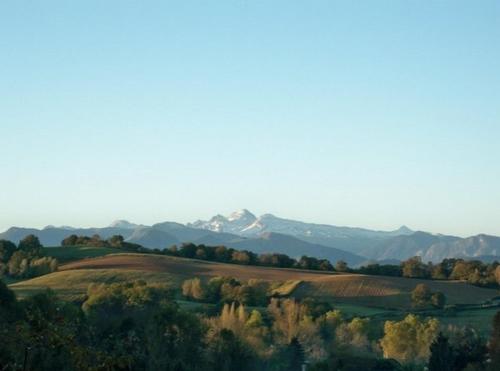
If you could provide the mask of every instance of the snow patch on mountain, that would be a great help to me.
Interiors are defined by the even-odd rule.
[[[223,233],[231,233],[241,235],[241,231],[251,224],[257,219],[256,216],[246,209],[241,209],[243,210],[236,211],[232,213],[226,217],[219,214],[206,221],[199,220],[193,223],[189,223],[187,226],[195,228],[204,229],[216,232]]]
[[[361,228],[343,227],[322,224],[308,223],[288,219],[280,218],[272,214],[265,214],[258,217],[246,209],[243,209],[232,213],[228,216],[217,215],[206,221],[199,220],[193,223],[188,224],[189,227],[211,230],[210,231],[231,233],[251,238],[260,236],[263,232],[272,232],[307,238],[326,238],[345,239],[354,237],[359,238],[366,238],[387,237],[404,234],[411,234],[412,232],[408,227],[404,226],[395,231],[375,231]]]

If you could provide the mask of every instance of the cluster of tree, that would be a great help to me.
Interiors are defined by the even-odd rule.
[[[34,277],[56,271],[58,265],[56,259],[51,257],[43,256],[42,247],[38,238],[33,235],[28,235],[20,241],[17,246],[13,242],[6,240],[0,240],[0,276],[5,275],[17,278],[27,278]]]
[[[202,244],[198,245],[191,243],[185,243],[178,247],[175,245],[164,251],[164,253],[170,255],[182,257],[213,261],[246,265],[254,265],[285,268],[294,268],[311,270],[332,271],[336,270],[347,271],[348,269],[347,264],[342,261],[338,261],[335,268],[327,259],[320,259],[312,257],[304,256],[297,260],[285,254],[277,253],[270,253],[258,254],[245,250],[238,250],[224,246],[207,246]]]
[[[362,266],[354,271],[358,272],[357,273],[369,275],[394,276],[392,277],[402,277],[402,269],[400,265],[382,264],[374,263],[368,265]]]
[[[451,338],[440,332],[430,347],[430,357],[428,367],[429,371],[438,371],[487,370],[488,358],[488,348],[483,340],[477,334],[477,333],[469,328],[455,329]],[[498,353],[499,350],[498,345],[490,344],[491,370],[497,369],[500,365]],[[492,341],[499,336],[492,336]],[[498,323],[495,327],[500,330]],[[498,314],[496,320],[500,319]]]
[[[410,314],[400,321],[387,321],[384,326],[384,336],[380,342],[383,352],[385,358],[393,358],[403,363],[425,363],[430,355],[430,346],[439,332],[439,322],[433,318],[423,320],[412,314]]]
[[[463,280],[475,285],[487,287],[497,287],[500,283],[500,266],[498,262],[489,263],[484,263],[480,261],[468,261],[461,259],[444,259],[441,263],[435,264],[431,262],[427,263],[423,263],[420,257],[413,257],[397,265],[388,265],[372,264],[360,268],[354,271],[359,273],[375,275],[398,276],[402,277],[415,278],[445,280]]]
[[[429,289],[427,285],[423,284],[418,284],[412,292],[411,294],[412,304],[414,308],[421,309],[432,307],[441,309],[445,307],[446,301],[446,297],[441,291],[433,292]]]
[[[123,236],[119,235],[115,235],[107,239],[103,239],[97,234],[90,237],[86,236],[79,236],[72,234],[61,241],[61,246],[79,246],[102,247],[107,247],[120,248],[128,250],[137,251],[142,251],[146,249],[138,244],[128,242],[124,241]]]
[[[420,369],[427,364],[430,370],[497,370],[500,366],[500,312],[495,318],[493,331],[488,345],[472,330],[448,329],[440,335],[441,327],[436,319],[423,319],[411,314],[400,321],[386,321],[381,339],[368,318],[345,319],[340,311],[308,301],[272,298],[265,310],[248,310],[245,305],[233,302],[225,304],[217,315],[196,314],[182,309],[173,301],[173,291],[164,285],[149,285],[143,282],[91,285],[82,305],[60,301],[50,290],[18,301],[13,293],[0,280],[0,368],[7,370],[159,370],[263,370],[300,370],[305,361],[309,362],[308,370],[383,370]]]
[[[369,319],[355,318],[349,321],[344,319],[339,311],[331,310],[321,312],[313,303],[302,303],[293,299],[283,299],[273,298],[264,313],[257,310],[247,311],[244,305],[233,303],[224,305],[220,315],[211,317],[207,320],[210,329],[209,333],[215,334],[229,330],[248,352],[247,357],[254,365],[261,364],[266,369],[291,370],[300,370],[303,362],[307,360],[313,367],[320,367],[321,362],[331,357],[336,357],[347,350],[364,351],[371,350],[372,343],[369,338]],[[231,370],[238,367],[230,367]]]
[[[213,277],[208,282],[204,283],[198,278],[189,279],[183,282],[182,287],[182,293],[185,298],[191,300],[209,303],[226,303],[237,302],[245,305],[256,306],[263,306],[267,305],[271,285],[268,281],[252,279],[246,283],[242,283],[236,279],[231,277]]]
[[[480,261],[466,261],[462,259],[444,259],[441,263],[435,264],[430,262],[426,264],[422,262],[420,257],[414,257],[402,263],[402,273],[404,277],[421,278],[460,280],[464,280],[472,284],[483,286],[493,286],[497,284],[495,273],[499,265],[496,261],[490,264],[484,263]]]
[[[291,281],[283,282],[272,282],[265,280],[255,279],[251,279],[244,283],[232,277],[226,277],[218,276],[212,278],[205,282],[197,277],[185,280],[181,286],[182,296],[188,300],[206,303],[216,304],[220,307],[225,304],[232,303],[243,305],[264,307],[268,305],[272,298],[278,298],[282,296],[281,292],[283,287],[295,283]],[[319,313],[324,313],[332,308],[329,303],[306,298],[302,303],[307,307],[309,312],[315,316]]]

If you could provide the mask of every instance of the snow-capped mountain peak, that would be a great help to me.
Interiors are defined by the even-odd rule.
[[[252,220],[252,221],[256,219],[256,216],[246,209],[241,209],[230,214],[227,218],[227,220],[231,222],[239,220],[249,221]]]
[[[300,238],[304,240],[335,247],[341,242],[351,239],[366,239],[368,240],[413,233],[410,229],[404,226],[395,231],[375,231],[361,228],[343,227],[321,224],[303,222],[289,219],[281,218],[269,213],[257,217],[246,209],[243,209],[232,213],[226,217],[219,215],[215,216],[207,221],[203,221],[199,220],[188,225],[189,227],[205,229],[217,232],[225,232],[249,238],[258,238],[262,233],[271,232],[284,234]]]
[[[206,221],[199,220],[193,223],[187,225],[194,228],[199,228],[217,232],[224,232],[229,233],[240,234],[241,230],[247,226],[251,224],[257,219],[256,216],[246,209],[242,209],[232,213],[228,216],[223,216],[219,214]]]

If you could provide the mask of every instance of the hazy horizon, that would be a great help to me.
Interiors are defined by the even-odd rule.
[[[144,225],[169,220],[184,223],[246,208],[258,215],[265,213],[308,222],[393,231],[403,225],[418,230],[461,236],[483,233],[500,236],[500,47],[500,3],[495,1],[389,2],[243,2],[154,2],[126,3],[117,1],[72,3],[56,1],[49,3],[3,2],[0,6],[2,57],[0,61],[0,139],[0,231],[12,226],[41,227],[47,225],[104,226],[119,218]]]
[[[168,222],[175,222],[187,225],[188,224],[200,220],[208,221],[213,217],[217,215],[222,215],[227,217],[234,212],[245,210],[247,210],[257,217],[259,217],[265,214],[271,214],[279,218],[288,219],[309,223],[327,225],[331,225],[339,227],[359,228],[378,231],[394,231],[403,227],[407,227],[415,232],[420,231],[438,234],[453,235],[459,237],[468,237],[480,234],[489,234],[484,232],[480,232],[472,234],[460,234],[444,233],[441,231],[434,231],[416,228],[403,223],[397,226],[385,228],[381,228],[358,225],[345,225],[336,223],[301,219],[300,217],[294,218],[268,212],[256,213],[249,209],[245,208],[238,209],[235,209],[229,212],[221,213],[215,213],[204,218],[199,218],[195,217],[191,219],[179,220],[172,217],[168,219],[154,220],[147,222],[141,222],[133,219],[121,218],[117,218],[99,225],[90,223],[81,225],[77,224],[72,225],[67,223],[57,224],[52,223],[37,225],[12,225],[0,231],[0,233],[11,227],[31,228],[42,229],[49,227],[53,227],[57,228],[62,227],[85,228],[101,228],[110,226],[113,222],[124,221],[139,225],[150,226],[157,223]]]

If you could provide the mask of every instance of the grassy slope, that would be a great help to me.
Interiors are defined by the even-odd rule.
[[[244,281],[253,278],[282,282],[288,284],[283,286],[283,290],[297,297],[316,297],[336,303],[383,308],[405,309],[409,307],[409,294],[418,283],[424,283],[434,291],[441,291],[447,296],[449,304],[462,303],[478,303],[499,295],[497,290],[479,288],[460,282],[420,280],[394,277],[370,276],[347,274],[333,274],[290,269],[284,269],[227,264],[147,254],[113,254],[100,257],[75,261],[62,265],[59,272],[10,285],[17,293],[24,294],[46,287],[50,287],[61,293],[75,295],[84,293],[89,283],[96,282],[110,282],[126,280],[143,279],[152,282],[170,282],[177,286],[185,279],[196,276],[206,279],[215,276],[232,276]],[[80,248],[74,251],[65,249],[63,259],[67,259],[87,253]],[[103,249],[102,253],[108,254],[116,249]],[[98,256],[102,251],[89,250]]]
[[[301,280],[287,280],[291,273],[296,277],[316,277],[317,273],[298,270],[287,270],[270,268],[243,266],[148,254],[132,254],[128,253],[112,254],[106,250],[98,252],[95,257],[76,261],[74,257],[85,253],[82,248],[72,250],[61,250],[64,254],[61,258],[69,262],[60,266],[59,271],[39,277],[11,284],[10,287],[21,297],[50,288],[66,299],[73,300],[82,298],[90,283],[106,283],[128,281],[141,279],[151,283],[168,283],[175,287],[180,287],[181,283],[186,279],[198,276],[203,279],[208,279],[215,276],[230,276],[245,280],[254,278],[280,282],[281,286],[276,287],[275,292],[281,295],[287,295],[299,284]],[[112,252],[117,252],[111,248]]]
[[[43,250],[46,255],[56,258],[60,263],[64,263],[77,260],[88,258],[98,257],[121,252],[118,248],[97,247],[75,246],[69,246],[67,247],[45,247]]]
[[[480,303],[498,295],[498,290],[476,287],[462,282],[452,281],[437,281],[394,277],[356,275],[339,275],[335,276],[323,277],[315,281],[303,282],[293,293],[298,297],[306,297],[312,294],[318,298],[340,300],[345,303],[356,304],[388,308],[407,308],[411,306],[410,294],[417,284],[423,283],[433,291],[441,291],[446,295],[448,304],[473,304]]]
[[[10,288],[14,290],[18,296],[23,297],[49,288],[56,291],[63,298],[69,300],[78,300],[83,298],[90,284],[111,283],[138,280],[144,280],[150,283],[160,283],[176,285],[180,283],[179,276],[170,274],[166,272],[147,272],[139,270],[121,269],[81,269],[77,270],[59,271],[32,279],[11,284]]]
[[[466,310],[458,312],[455,316],[447,316],[445,315],[437,317],[442,324],[449,325],[462,326],[467,325],[479,331],[486,336],[490,333],[492,328],[493,318],[499,309],[497,308],[484,309],[476,310]]]

